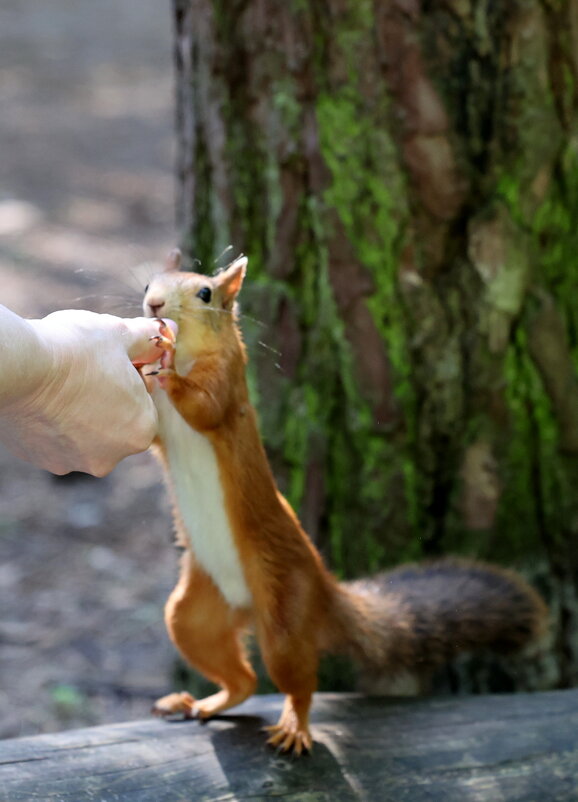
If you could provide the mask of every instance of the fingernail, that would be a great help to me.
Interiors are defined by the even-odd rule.
[[[178,324],[174,321],[172,319],[166,318],[162,318],[163,322],[170,328],[175,336],[178,332]]]

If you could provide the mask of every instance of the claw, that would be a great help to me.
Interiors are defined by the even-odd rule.
[[[279,724],[268,726],[263,729],[272,735],[267,739],[267,744],[275,749],[278,753],[283,754],[291,752],[296,756],[300,756],[304,753],[311,753],[313,745],[311,736],[308,730],[299,729]]]
[[[159,318],[155,318],[155,320],[159,325],[159,331],[161,336],[167,340],[168,340],[174,345],[176,341],[175,335],[172,329],[167,325],[163,319]]]
[[[172,350],[174,347],[174,341],[160,334],[158,335],[154,335],[149,338],[149,341],[154,342],[157,347],[164,350]]]
[[[163,360],[161,357],[161,365],[163,365],[156,373],[156,377],[159,384],[163,389],[166,389],[166,386],[169,379],[177,375],[175,369],[171,367],[165,367],[163,364]]]

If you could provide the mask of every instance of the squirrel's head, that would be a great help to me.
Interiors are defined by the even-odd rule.
[[[243,256],[239,257],[228,266],[213,276],[207,276],[193,272],[180,271],[181,252],[175,248],[167,257],[164,272],[155,276],[146,289],[143,304],[144,316],[170,318],[178,324],[180,337],[187,332],[200,331],[206,329],[218,332],[224,328],[231,326],[235,318],[235,303],[246,272],[247,258]]]

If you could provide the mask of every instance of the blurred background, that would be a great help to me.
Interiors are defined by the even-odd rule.
[[[48,4],[32,0],[5,0],[0,9],[0,275],[2,303],[25,317],[41,316],[60,308],[82,308],[128,316],[138,314],[146,277],[175,241],[174,210],[174,102],[170,3],[156,0],[56,0]],[[79,475],[62,480],[17,460],[0,447],[0,735],[5,737],[146,715],[152,700],[167,689],[173,656],[162,622],[162,607],[172,585],[176,563],[170,521],[157,465],[147,453],[126,461],[102,481]]]
[[[48,7],[31,0],[5,0],[0,11],[1,120],[0,261],[4,303],[27,317],[70,306],[134,315],[153,264],[178,242],[188,265],[210,272],[227,246],[250,257],[240,319],[249,350],[251,387],[276,477],[327,560],[340,576],[354,576],[411,560],[457,552],[518,568],[538,587],[551,606],[551,633],[538,655],[511,662],[459,662],[439,684],[444,691],[495,691],[565,687],[578,684],[578,294],[578,15],[575,2],[515,2],[316,0],[283,4],[274,0],[165,0],[52,0]],[[0,452],[0,714],[0,734],[5,736],[143,715],[179,672],[162,625],[162,606],[176,574],[170,521],[158,468],[147,454],[129,459],[104,480],[50,477]],[[322,680],[325,688],[351,687],[352,678],[338,665]]]

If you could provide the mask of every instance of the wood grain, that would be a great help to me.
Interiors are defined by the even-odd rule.
[[[542,693],[425,700],[372,699],[353,695],[321,694],[316,698],[314,718],[315,749],[312,755],[296,760],[267,750],[260,727],[275,720],[281,708],[281,696],[255,697],[238,709],[238,715],[223,716],[206,724],[149,720],[0,742],[0,801],[5,802],[85,802],[189,802],[193,800],[264,800],[281,797],[292,802],[347,802],[360,799],[370,802],[470,802],[575,802],[578,798],[578,690]]]

